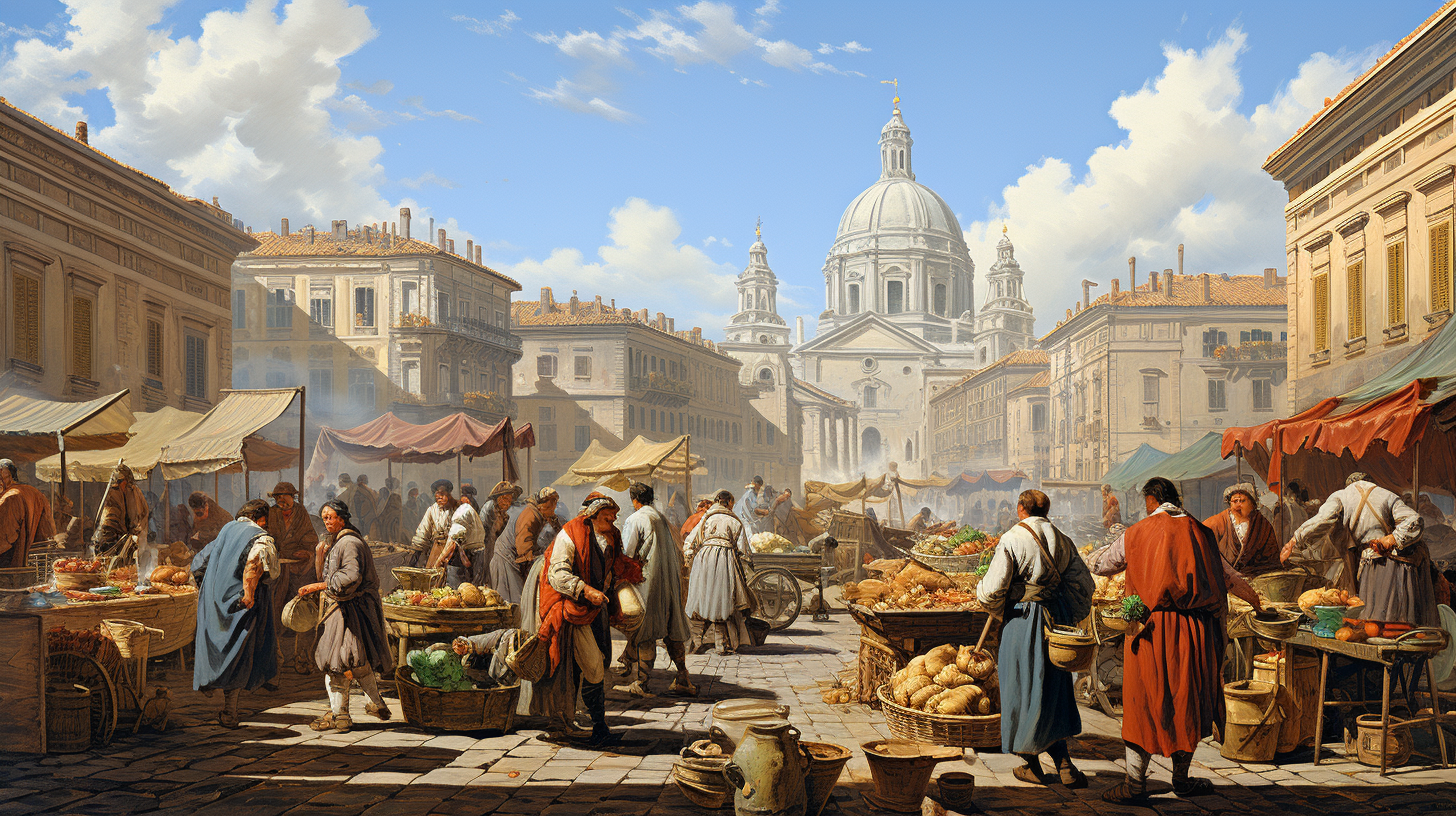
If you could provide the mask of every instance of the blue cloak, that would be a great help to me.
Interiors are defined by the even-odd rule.
[[[276,641],[271,600],[271,588],[265,580],[259,582],[251,609],[240,606],[244,586],[243,573],[252,543],[267,532],[251,521],[234,520],[223,527],[216,539],[203,548],[193,559],[192,570],[199,584],[194,667],[194,689],[254,689],[277,674]]]

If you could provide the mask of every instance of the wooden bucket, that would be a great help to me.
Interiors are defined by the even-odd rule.
[[[862,749],[868,762],[874,786],[873,792],[865,795],[871,804],[883,810],[920,813],[927,785],[937,763],[961,757],[961,749],[940,747],[902,739],[880,739],[862,744]]]
[[[1280,658],[1276,672],[1276,657],[1261,656],[1255,659],[1253,679],[1278,685],[1285,714],[1278,742],[1278,752],[1285,753],[1306,745],[1313,746],[1316,722],[1319,716],[1319,660],[1312,656],[1296,656],[1292,674],[1284,661]]]
[[[92,742],[91,693],[86,687],[72,684],[46,686],[46,743],[48,753],[76,753],[88,750]]]
[[[808,769],[806,779],[806,816],[819,816],[829,800],[845,765],[852,756],[852,752],[846,747],[831,743],[801,741],[800,745],[808,760]]]
[[[1246,680],[1225,684],[1224,689],[1226,708],[1226,723],[1223,734],[1222,756],[1236,761],[1267,763],[1273,759],[1277,750],[1284,713],[1279,704],[1279,695],[1276,686],[1272,683],[1255,680]]]
[[[1402,765],[1409,761],[1413,750],[1412,739],[1406,730],[1390,730],[1387,743],[1382,744],[1380,715],[1368,714],[1357,717],[1357,758],[1360,763],[1377,768],[1381,766],[1382,747],[1387,758],[1387,766],[1393,767]],[[1390,716],[1391,726],[1403,722],[1399,717]]]

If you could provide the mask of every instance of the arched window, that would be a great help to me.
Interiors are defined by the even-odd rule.
[[[905,454],[904,458],[908,461],[914,460],[914,458],[912,441],[907,439],[905,443]]]
[[[860,287],[856,284],[851,284],[848,288],[848,305],[847,314],[858,314],[860,311]]]
[[[947,304],[947,288],[945,284],[936,284],[934,288],[933,297],[933,307],[934,313],[940,316],[946,316]]]
[[[891,314],[897,314],[904,311],[904,283],[901,281],[889,281],[887,285],[887,312]]]
[[[759,371],[758,378],[761,382],[772,383],[774,382],[774,378],[772,370],[766,367]]]

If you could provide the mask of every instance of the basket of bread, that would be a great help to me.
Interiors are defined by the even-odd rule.
[[[996,661],[989,651],[971,646],[958,646],[946,644],[914,658],[876,691],[892,736],[938,745],[956,747],[991,747],[1000,745],[999,690],[996,675]]]

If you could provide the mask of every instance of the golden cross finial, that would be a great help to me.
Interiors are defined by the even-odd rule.
[[[1003,223],[1003,235],[1007,233],[1007,225]]]
[[[899,112],[898,107],[900,100],[898,93],[898,78],[886,81],[882,80],[880,84],[891,84],[895,89],[895,95],[893,99],[894,110],[897,114]]]
[[[756,238],[761,239],[761,217],[758,217],[756,224]]]

